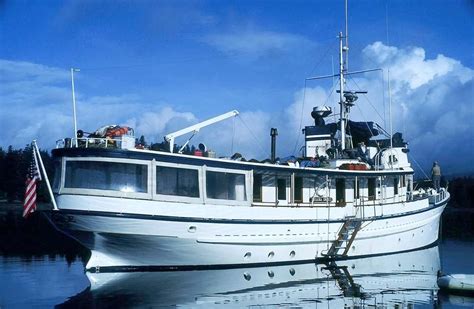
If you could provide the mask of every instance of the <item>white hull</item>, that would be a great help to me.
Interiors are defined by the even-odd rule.
[[[59,216],[52,216],[57,225],[85,245],[92,253],[86,269],[96,269],[106,267],[221,267],[275,263],[294,263],[324,258],[324,254],[335,240],[344,220],[348,207],[331,209],[332,213],[322,216],[327,209],[281,208],[206,206],[205,212],[192,212],[192,206],[165,205],[149,204],[145,201],[132,201],[127,204],[117,205],[121,200],[111,198],[67,196],[60,196],[63,208]],[[359,257],[407,251],[428,246],[437,242],[440,216],[447,201],[443,201],[437,205],[429,205],[426,199],[406,203],[369,207],[365,207],[365,218],[359,231],[347,253],[347,258]],[[120,214],[109,212],[94,212],[94,208],[107,209],[107,203],[115,203],[113,208],[126,210]],[[152,205],[157,214],[147,213],[144,209]],[[89,204],[89,211],[73,211],[73,209],[84,209],[83,203]],[[184,217],[182,207],[194,217]],[[82,207],[77,207],[77,202],[81,203]],[[337,220],[337,211],[341,212]],[[68,205],[72,211],[67,212]],[[134,207],[137,212],[132,214]]]
[[[433,302],[433,291],[437,291],[436,274],[440,267],[438,247],[398,254],[337,262],[330,272],[328,265],[312,263],[308,264],[215,270],[187,271],[106,273],[87,273],[91,285],[86,295],[80,294],[65,304],[71,305],[90,294],[92,299],[103,299],[120,291],[122,295],[127,295],[124,302],[130,299],[135,306],[178,306],[207,308],[228,305],[235,307],[283,305],[314,308],[316,304],[325,307],[338,308],[369,305],[382,307],[394,305],[399,306]]]

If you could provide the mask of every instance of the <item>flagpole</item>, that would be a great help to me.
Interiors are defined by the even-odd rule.
[[[47,175],[46,172],[44,165],[39,149],[37,145],[36,140],[32,140],[34,141],[32,142],[37,159],[38,158],[43,175],[46,182],[47,187],[51,198],[51,201],[53,205],[53,210],[59,210],[57,206],[53,192]]]

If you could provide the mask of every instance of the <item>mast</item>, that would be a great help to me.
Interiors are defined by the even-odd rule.
[[[339,69],[340,87],[339,91],[340,97],[340,120],[341,142],[341,150],[346,150],[346,134],[345,130],[348,118],[348,108],[346,104],[346,99],[344,95],[344,91],[345,81],[344,75],[347,70],[346,66],[348,62],[348,39],[347,34],[348,30],[347,15],[347,0],[345,0],[345,36],[341,31],[339,34]],[[345,44],[343,44],[343,39],[345,39]],[[343,56],[346,52],[345,57]]]
[[[345,150],[345,138],[346,110],[344,94],[344,86],[345,82],[344,75],[344,58],[343,51],[344,53],[343,40],[343,35],[341,31],[339,34],[339,71],[340,87],[339,91],[340,97],[340,120],[341,142],[341,150]]]

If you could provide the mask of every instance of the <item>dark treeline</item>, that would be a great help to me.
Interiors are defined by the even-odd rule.
[[[451,195],[451,198],[447,208],[443,213],[442,218],[442,236],[448,238],[467,239],[472,240],[474,237],[474,177],[458,177],[460,178],[455,178],[450,181],[448,189]]]
[[[33,158],[33,151],[31,145],[27,145],[24,149],[14,149],[10,145],[6,151],[0,147],[0,200],[7,200],[8,202],[21,201],[24,199],[25,186],[27,174]],[[53,176],[53,165],[51,156],[49,152],[40,149],[41,155],[49,178]],[[45,202],[49,201],[49,197],[46,186],[43,181],[38,184],[37,191],[37,200]]]

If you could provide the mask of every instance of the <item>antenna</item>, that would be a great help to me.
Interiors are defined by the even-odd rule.
[[[77,128],[76,109],[75,91],[74,82],[74,72],[80,72],[80,69],[76,68],[72,68],[70,69],[71,73],[72,93],[73,113],[74,133],[75,145],[76,149],[78,147],[77,134]]]
[[[345,60],[346,64],[345,67],[347,71],[348,69],[348,61],[349,63],[348,52],[349,49],[348,44],[348,0],[345,0],[345,47],[346,55]]]
[[[392,153],[393,147],[393,136],[392,117],[392,101],[391,90],[390,73],[390,69],[388,69],[388,85],[389,103],[389,115],[390,133],[390,153]],[[393,169],[393,164],[391,164],[391,165]]]

